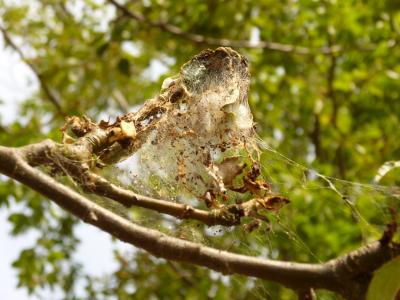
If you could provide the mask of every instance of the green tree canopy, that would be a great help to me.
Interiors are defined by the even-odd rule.
[[[267,214],[270,222],[249,233],[242,226],[232,229],[209,227],[192,220],[174,223],[173,230],[166,230],[171,219],[137,208],[129,211],[117,204],[111,209],[122,216],[130,215],[140,224],[159,229],[177,237],[252,256],[308,263],[318,263],[332,259],[380,238],[400,208],[399,173],[396,162],[400,160],[400,140],[397,135],[400,124],[400,6],[397,1],[332,0],[328,1],[255,1],[251,0],[233,1],[116,1],[72,0],[10,1],[0,0],[1,28],[6,49],[17,52],[37,77],[41,89],[21,103],[17,121],[0,126],[0,144],[17,147],[50,138],[59,141],[66,116],[86,116],[98,121],[134,110],[158,93],[165,78],[179,74],[180,66],[205,48],[232,47],[248,59],[251,75],[249,100],[262,150],[260,156],[263,176],[275,192],[288,198],[291,202],[276,214]],[[208,269],[156,259],[145,252],[114,253],[120,268],[105,278],[90,277],[71,257],[79,242],[73,234],[78,219],[59,210],[32,190],[9,179],[0,178],[0,207],[5,210],[17,201],[25,208],[9,216],[13,235],[23,235],[31,229],[42,233],[36,244],[22,252],[13,265],[18,271],[19,285],[32,293],[39,293],[44,288],[61,288],[67,299],[79,299],[77,291],[85,287],[83,299],[174,299],[178,298],[197,299],[293,299],[295,292],[275,283],[243,276],[220,277]],[[122,184],[123,170],[105,169],[104,175]],[[337,295],[324,291],[317,291],[321,299],[339,299]],[[162,183],[153,178],[150,184],[160,190]],[[93,197],[93,201],[109,207],[106,200]],[[68,178],[60,177],[63,184],[72,185]],[[149,189],[132,188],[138,193]]]

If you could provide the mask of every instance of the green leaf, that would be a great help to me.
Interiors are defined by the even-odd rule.
[[[337,121],[338,127],[341,132],[345,134],[350,132],[351,127],[351,122],[352,124],[351,116],[348,109],[345,107],[340,107],[338,111]]]
[[[12,234],[15,235],[19,234],[23,232],[28,228],[28,224],[30,224],[29,220],[29,216],[26,215],[21,213],[14,213],[10,215],[8,219],[13,225]]]
[[[383,299],[388,300],[395,300],[396,294],[400,292],[400,257],[397,258],[383,265],[375,274],[369,286],[367,296],[367,300],[379,300]]]

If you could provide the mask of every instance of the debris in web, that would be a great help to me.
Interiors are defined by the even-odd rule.
[[[249,74],[247,62],[241,55],[229,48],[202,51],[182,67],[180,74],[165,80],[159,96],[145,102],[139,111],[121,116],[114,123],[104,122],[96,124],[87,119],[70,119],[64,131],[65,143],[75,142],[67,133],[68,129],[77,137],[85,136],[96,150],[93,165],[99,166],[127,160],[132,189],[136,188],[136,192],[172,201],[176,201],[198,207],[205,206],[214,211],[231,205],[247,203],[248,207],[245,215],[251,219],[245,229],[251,231],[258,227],[261,221],[269,222],[264,211],[277,211],[289,201],[275,194],[279,187],[280,192],[296,196],[296,190],[308,189],[304,200],[315,198],[321,199],[320,195],[313,195],[313,189],[318,193],[323,189],[334,192],[342,202],[346,203],[358,221],[367,222],[363,217],[364,213],[358,207],[367,209],[371,203],[380,209],[384,207],[377,202],[384,197],[378,194],[371,199],[371,191],[392,197],[399,197],[398,188],[346,181],[321,174],[294,161],[264,143],[255,133],[252,114],[247,101],[249,84]],[[290,177],[277,182],[270,176],[264,181],[262,171],[266,171],[278,177],[283,166],[294,172],[282,172]],[[89,139],[99,128],[104,134],[101,139]],[[259,157],[268,152],[270,164],[266,166]],[[281,164],[275,173],[273,169],[274,164]],[[378,173],[383,176],[386,169]],[[361,201],[369,205],[358,205]],[[335,199],[327,194],[329,199]]]
[[[146,140],[135,153],[138,165],[135,172],[142,182],[146,182],[148,189],[157,192],[154,196],[173,201],[194,201],[198,200],[211,209],[220,208],[228,204],[241,203],[254,198],[260,199],[257,209],[275,210],[282,205],[274,205],[288,203],[287,199],[272,194],[271,186],[261,178],[260,166],[258,161],[259,151],[257,147],[253,118],[248,102],[248,95],[250,76],[246,59],[230,48],[219,48],[215,50],[205,50],[182,66],[180,75],[165,79],[158,102],[151,102],[152,108],[157,113],[147,118],[139,120],[142,127],[153,124]],[[262,219],[259,214],[254,212],[253,216]]]
[[[308,245],[303,240],[304,235],[320,242],[335,235],[340,236],[349,229],[335,219],[357,221],[358,227],[352,233],[357,239],[359,234],[365,241],[379,235],[387,217],[387,200],[394,197],[398,200],[400,196],[399,188],[348,181],[324,175],[289,158],[260,139],[255,132],[252,114],[247,101],[249,84],[248,62],[240,55],[228,47],[203,51],[183,66],[179,75],[165,79],[159,96],[147,101],[137,113],[130,113],[117,119],[115,123],[104,122],[97,125],[88,120],[70,119],[68,127],[76,136],[87,135],[98,127],[109,132],[105,139],[107,147],[98,147],[99,141],[93,140],[99,150],[95,162],[96,166],[124,160],[124,183],[138,193],[166,200],[187,204],[191,207],[207,208],[212,212],[239,204],[244,208],[242,226],[208,228],[191,220],[180,220],[133,209],[134,221],[153,227],[180,238],[192,240],[221,249],[277,259],[282,240],[288,239],[297,252],[321,262],[316,245]],[[279,215],[280,209],[288,203],[288,199],[277,195],[277,191],[290,196],[293,208],[286,209]],[[380,179],[397,164],[390,164],[382,167],[378,173]],[[328,236],[317,228],[319,224],[333,219],[325,225],[332,234]],[[67,134],[65,129],[65,143],[75,142]],[[217,236],[230,232],[221,239]],[[268,174],[268,182],[262,177]],[[77,123],[80,130],[75,130]]]
[[[257,146],[252,114],[247,101],[250,77],[246,59],[230,48],[219,48],[215,50],[205,50],[183,65],[178,76],[166,79],[158,96],[145,102],[139,111],[126,114],[117,118],[115,122],[103,121],[96,123],[86,117],[68,117],[62,130],[65,156],[69,160],[64,160],[63,164],[69,164],[69,169],[63,172],[60,165],[58,169],[63,173],[70,175],[86,190],[91,191],[94,177],[91,173],[95,168],[99,169],[128,159],[135,155],[137,176],[133,176],[132,183],[140,176],[140,186],[145,186],[148,195],[192,205],[207,207],[215,218],[223,219],[228,224],[235,225],[240,223],[242,216],[268,222],[268,218],[261,213],[268,211],[276,212],[290,200],[272,193],[272,187],[262,178],[259,159],[260,154]]]

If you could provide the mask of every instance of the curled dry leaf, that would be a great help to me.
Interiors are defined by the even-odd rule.
[[[206,166],[206,169],[209,176],[214,180],[214,184],[216,188],[219,193],[224,193],[227,191],[225,187],[223,178],[220,173],[219,170],[218,166],[214,165],[216,164],[211,163],[210,165]]]
[[[278,211],[284,206],[289,203],[290,203],[290,200],[284,197],[278,196],[272,196],[270,197],[265,197],[261,199],[258,199],[258,202],[263,208],[268,210],[277,212]]]
[[[127,139],[132,139],[136,137],[136,130],[135,126],[133,122],[127,122],[123,120],[119,123],[119,127],[116,127],[112,129],[113,134],[110,136],[109,141],[112,142]]]
[[[244,211],[244,215],[250,217],[267,222],[270,222],[266,216],[260,214],[261,210],[266,210],[276,212],[278,212],[282,207],[290,202],[288,199],[280,196],[269,196],[271,197],[258,198],[252,199],[248,201],[241,204]]]
[[[81,117],[82,118],[75,116],[67,116],[65,119],[65,123],[63,127],[61,129],[62,135],[62,139],[63,143],[67,144],[71,144],[75,141],[74,138],[69,135],[69,131],[70,132],[79,138],[94,130],[94,129],[97,125],[91,121],[91,119],[85,116]]]
[[[233,181],[238,175],[242,173],[246,165],[245,163],[241,162],[241,157],[236,156],[234,157],[229,157],[225,158],[222,162],[216,165],[218,169],[218,173],[219,175],[222,179],[225,186],[229,188],[233,187]]]
[[[244,225],[244,230],[250,233],[253,232],[253,231],[258,229],[261,225],[261,221],[259,219],[255,219],[253,220],[248,223]]]

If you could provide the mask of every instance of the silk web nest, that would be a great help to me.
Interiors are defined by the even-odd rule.
[[[160,196],[174,198],[178,197],[204,199],[208,206],[218,206],[218,200],[228,199],[227,194],[240,187],[240,175],[252,162],[256,150],[253,117],[248,104],[248,95],[250,76],[246,59],[230,48],[219,48],[214,51],[206,50],[196,56],[182,67],[179,75],[173,78],[167,78],[163,83],[161,93],[157,100],[164,105],[160,105],[160,113],[154,117],[159,119],[146,141],[137,152],[139,158],[138,173],[157,190]],[[153,120],[143,120],[148,123]]]

